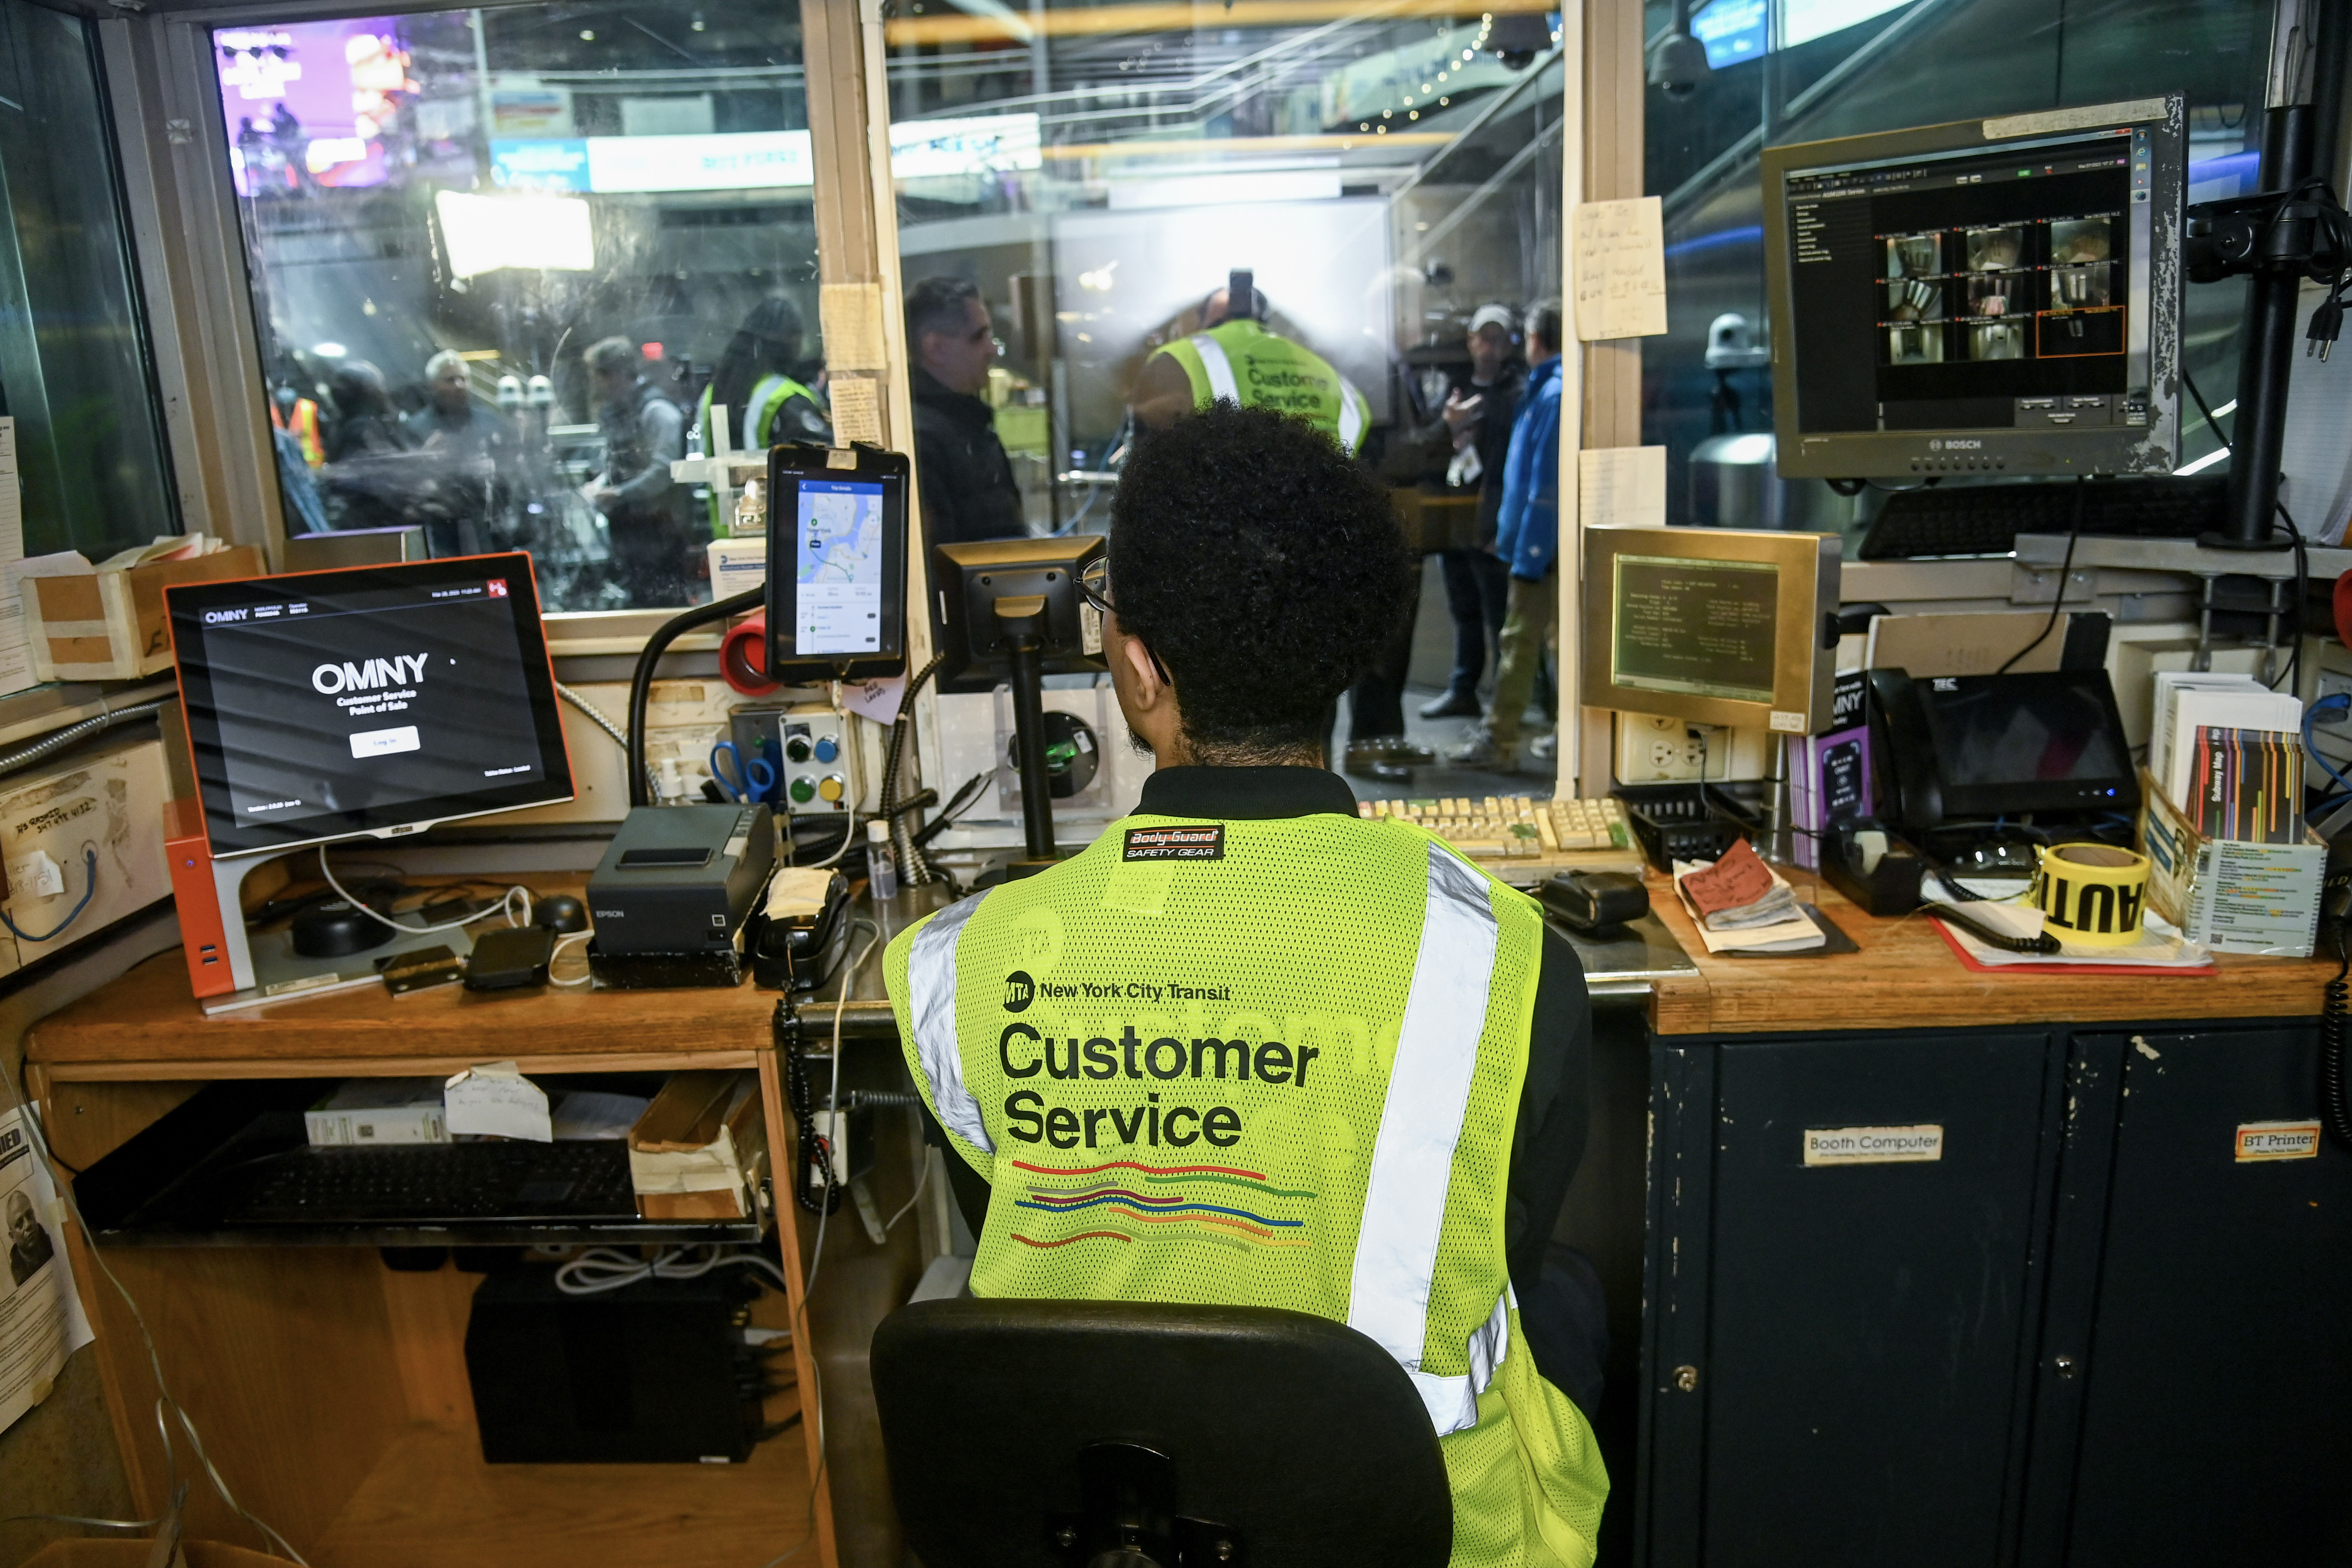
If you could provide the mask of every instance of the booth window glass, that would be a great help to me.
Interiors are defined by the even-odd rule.
[[[410,555],[529,550],[550,609],[585,611],[674,606],[709,599],[708,544],[734,531],[765,531],[755,496],[713,490],[689,461],[712,449],[830,437],[817,314],[814,180],[796,9],[663,1],[414,13],[214,31],[227,152],[243,221],[289,533],[403,529]]]
[[[1646,93],[1646,187],[1663,199],[1670,331],[1644,341],[1644,441],[1668,447],[1671,521],[1859,532],[1875,514],[1883,491],[1839,497],[1822,481],[1693,485],[1693,460],[1746,462],[1769,453],[1769,444],[1721,439],[1771,431],[1770,372],[1739,363],[1738,342],[1765,349],[1767,312],[1759,153],[1765,147],[1970,119],[2184,93],[2189,104],[2189,202],[2223,198],[2254,189],[2273,7],[2252,0],[2093,0],[2059,6],[2010,0],[1709,0],[1690,19],[1714,68],[1687,96]],[[2227,429],[2237,374],[2236,340],[2243,282],[2189,286],[2183,313],[2184,363]],[[2183,397],[2183,468],[2220,459],[2221,439]],[[1646,32],[1654,38],[1670,24],[1672,5],[1653,0],[1645,5]],[[1704,503],[1708,495],[1734,498],[1733,516]]]
[[[13,418],[22,509],[22,546],[27,556],[74,549],[95,561],[180,528],[127,233],[117,157],[89,21],[17,0],[0,2],[0,413]]]
[[[1011,11],[892,0],[885,25],[902,273],[910,300],[932,279],[971,285],[1002,354],[983,366],[925,365],[920,333],[912,342],[919,426],[950,397],[978,396],[1008,455],[1020,501],[1002,509],[1030,532],[1102,529],[1139,380],[1154,352],[1201,330],[1212,294],[1244,268],[1264,297],[1263,327],[1321,356],[1363,395],[1365,455],[1395,487],[1457,506],[1400,507],[1422,527],[1475,531],[1476,480],[1447,479],[1455,451],[1440,416],[1450,390],[1470,378],[1469,324],[1482,304],[1507,310],[1513,337],[1528,306],[1559,288],[1561,78],[1556,11],[1523,8],[1327,20],[1303,7],[1260,6],[1240,26],[1203,10],[1200,25],[1170,29],[1165,6],[1044,4]],[[919,472],[919,476],[936,537],[939,492],[957,477]],[[1507,394],[1490,400],[1494,418],[1508,421]]]

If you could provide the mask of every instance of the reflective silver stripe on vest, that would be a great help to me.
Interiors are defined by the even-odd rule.
[[[1339,434],[1341,446],[1350,454],[1354,451],[1365,427],[1368,405],[1360,392],[1335,370],[1334,374],[1339,383],[1340,406],[1339,420]]]
[[[962,930],[982,901],[984,893],[949,905],[916,933],[908,953],[909,1012],[918,1051],[930,1086],[933,1103],[943,1127],[985,1152],[995,1152],[978,1102],[964,1081],[956,1026],[957,948]]]
[[[1435,1268],[1454,1162],[1477,1061],[1500,935],[1485,879],[1439,843],[1428,845],[1428,886],[1423,933],[1370,1169],[1363,1217],[1354,1260],[1348,1323],[1381,1345],[1414,1378],[1441,1436],[1475,1424],[1475,1399],[1500,1357],[1499,1341],[1482,1360],[1474,1333],[1471,1375],[1447,1378],[1421,1373]]]
[[[1506,1360],[1508,1342],[1508,1310],[1517,1304],[1507,1285],[1486,1321],[1472,1331],[1466,1341],[1470,1369],[1466,1375],[1448,1377],[1423,1373],[1408,1365],[1407,1373],[1423,1400],[1439,1436],[1474,1427],[1477,1423],[1476,1400],[1491,1384],[1494,1374]]]
[[[1212,401],[1223,400],[1240,405],[1243,401],[1228,358],[1218,341],[1205,334],[1194,334],[1189,340],[1199,354],[1212,390]]]

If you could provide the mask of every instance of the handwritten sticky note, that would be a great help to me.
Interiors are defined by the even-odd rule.
[[[1667,330],[1666,296],[1663,252],[1661,197],[1647,197],[1583,204],[1576,208],[1574,226],[1574,301],[1578,337],[1589,341],[1662,334]]]
[[[551,1142],[553,1137],[548,1094],[522,1075],[513,1060],[473,1066],[449,1078],[445,1084],[445,1122],[449,1134],[488,1135],[539,1142]]]
[[[887,726],[896,722],[905,687],[905,676],[845,681],[841,688],[842,701],[851,711],[874,722]]]
[[[830,370],[880,370],[887,367],[883,289],[879,283],[822,284],[820,291],[820,317],[825,363]]]
[[[835,444],[861,441],[879,445],[882,441],[882,428],[877,381],[871,377],[844,376],[830,380],[828,391]]]
[[[1662,446],[1586,449],[1579,452],[1579,519],[1585,525],[1616,524],[1663,527],[1666,521],[1666,448]]]

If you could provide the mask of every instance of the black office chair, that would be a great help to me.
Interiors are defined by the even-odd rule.
[[[960,1300],[917,1302],[885,1319],[873,1340],[871,1367],[898,1511],[911,1550],[929,1568],[1442,1568],[1450,1556],[1453,1505],[1439,1446],[1423,1403],[1397,1363],[1356,1330],[1313,1315],[1273,1309],[1033,1300]]]

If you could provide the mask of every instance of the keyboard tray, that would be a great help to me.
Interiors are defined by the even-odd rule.
[[[257,1079],[213,1082],[82,1173],[75,1189],[92,1230],[101,1244],[149,1246],[268,1245],[475,1246],[757,1241],[764,1229],[758,1220],[715,1222],[646,1221],[636,1216],[625,1142],[474,1142],[363,1148],[310,1146],[302,1114],[340,1079]]]

